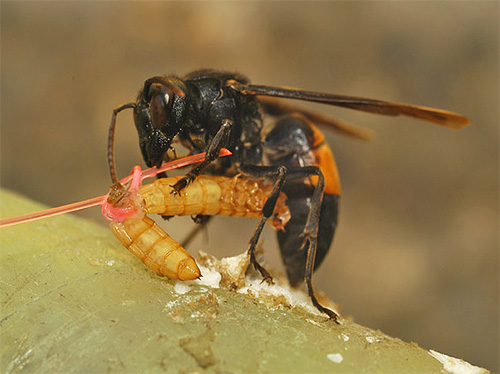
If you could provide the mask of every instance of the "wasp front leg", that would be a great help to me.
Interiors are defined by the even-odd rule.
[[[221,149],[227,145],[231,132],[232,124],[233,124],[231,120],[226,119],[223,120],[220,128],[212,140],[206,152],[205,160],[203,161],[194,168],[185,176],[172,186],[174,194],[178,194],[197,177],[198,177],[207,166],[218,159]]]

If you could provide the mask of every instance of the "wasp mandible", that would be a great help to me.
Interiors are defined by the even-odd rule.
[[[280,249],[290,283],[294,286],[304,280],[313,304],[336,321],[337,314],[321,305],[315,297],[312,284],[312,273],[321,263],[330,247],[337,224],[338,205],[341,192],[337,169],[332,152],[316,125],[329,127],[358,138],[370,138],[366,131],[306,109],[283,103],[277,99],[292,99],[315,102],[373,113],[394,116],[402,115],[457,129],[469,125],[469,120],[465,117],[449,111],[393,102],[307,91],[299,89],[250,84],[247,78],[239,74],[213,70],[198,70],[181,78],[174,76],[157,76],[146,80],[135,101],[118,107],[113,111],[108,140],[108,161],[112,180],[116,181],[113,147],[117,113],[128,108],[133,109],[135,123],[138,133],[141,152],[148,167],[158,165],[170,157],[166,154],[172,147],[173,142],[179,142],[192,153],[206,152],[206,159],[173,185],[174,192],[179,193],[201,174],[233,176],[239,173],[273,180],[276,187],[263,208],[263,217],[251,240],[248,252],[252,263],[265,279],[270,279],[270,274],[255,260],[254,251],[265,221],[272,214],[277,195],[282,189],[286,192],[292,216],[284,231],[278,233]],[[218,159],[218,153],[223,146],[233,152],[233,157]],[[264,114],[275,118],[265,122]]]

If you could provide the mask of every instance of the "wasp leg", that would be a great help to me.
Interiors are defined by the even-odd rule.
[[[193,239],[204,229],[205,229],[210,220],[213,216],[201,215],[196,215],[193,219],[193,220],[196,224],[196,225],[189,233],[186,237],[181,243],[181,244],[185,249]]]
[[[322,202],[324,194],[325,182],[324,176],[320,168],[315,166],[309,166],[290,170],[290,176],[295,178],[304,177],[305,172],[307,176],[318,175],[318,180],[311,198],[311,205],[303,233],[304,241],[301,250],[307,250],[307,256],[304,279],[309,296],[313,304],[319,311],[328,315],[334,322],[338,324],[338,314],[331,310],[321,305],[318,301],[315,295],[312,283],[312,279],[317,248],[318,234]]]
[[[338,319],[338,314],[335,312],[321,305],[318,301],[315,295],[312,283],[313,266],[315,258],[316,249],[317,241],[315,237],[309,236],[304,243],[309,242],[308,247],[306,268],[305,275],[305,281],[308,293],[309,296],[314,306],[320,311],[328,315],[335,323],[339,324]],[[314,240],[311,239],[314,238]]]
[[[304,240],[301,250],[307,249],[307,257],[305,273],[304,277],[308,294],[314,306],[320,311],[328,315],[334,322],[338,324],[338,314],[331,310],[321,305],[318,301],[315,295],[312,283],[312,277],[314,269],[318,239],[317,236],[318,232],[325,181],[323,174],[320,169],[316,167],[311,167],[317,170],[314,174],[318,175],[318,180],[311,199],[311,206],[303,234]]]
[[[304,277],[308,293],[314,306],[321,312],[326,314],[337,323],[338,315],[333,311],[321,305],[316,298],[312,284],[312,279],[317,247],[317,236],[318,230],[325,184],[324,176],[319,167],[313,166],[286,169],[282,166],[275,167],[271,166],[248,166],[242,166],[242,171],[249,176],[258,177],[271,177],[279,175],[271,194],[268,199],[272,202],[271,198],[274,191],[277,195],[281,190],[285,181],[307,178],[314,175],[318,176],[318,180],[311,198],[311,205],[302,235],[304,239],[301,250],[307,250],[307,256],[305,273]],[[249,254],[253,265],[262,275],[266,280],[266,274],[269,274],[256,260],[253,254],[265,221],[265,214],[251,239],[251,245],[249,249]],[[280,168],[284,168],[285,171],[283,177],[279,173]],[[280,177],[283,179],[281,182]],[[267,204],[266,200],[265,209]],[[274,208],[274,204],[271,213]]]
[[[287,171],[286,167],[282,166],[279,166],[272,171],[268,170],[262,173],[268,176],[270,174],[277,177],[272,190],[262,210],[263,217],[256,228],[249,242],[248,254],[250,258],[250,261],[254,267],[262,276],[264,281],[272,284],[272,278],[269,272],[261,265],[260,265],[255,256],[255,250],[266,221],[272,216],[278,198],[285,180]],[[254,170],[253,175],[261,173],[255,171],[256,169],[251,168]],[[248,172],[251,169],[247,169]],[[260,168],[256,166],[255,168]]]
[[[256,178],[276,178],[275,183],[262,211],[263,216],[250,239],[248,253],[251,262],[255,269],[259,271],[265,281],[272,282],[272,278],[269,272],[261,265],[260,265],[255,256],[255,249],[266,221],[272,216],[276,203],[278,197],[282,189],[285,180],[304,178],[309,176],[314,173],[311,172],[311,167],[288,169],[283,166],[269,166],[247,165],[242,165],[241,170],[245,175]],[[313,167],[312,168],[315,172],[317,168]]]
[[[212,140],[210,144],[206,153],[205,160],[200,163],[195,167],[184,177],[178,180],[173,186],[173,193],[179,194],[182,189],[183,189],[197,177],[203,170],[207,166],[218,158],[221,148],[225,147],[228,142],[231,131],[232,125],[232,121],[226,119],[223,120],[220,128]]]

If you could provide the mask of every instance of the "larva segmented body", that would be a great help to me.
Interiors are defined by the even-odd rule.
[[[136,193],[120,193],[120,198],[112,201],[111,205],[129,208],[133,205],[140,204],[142,197],[143,209],[138,208],[139,214],[121,221],[114,221],[110,225],[112,231],[122,244],[152,270],[171,279],[190,280],[199,278],[201,274],[192,256],[177,242],[173,239],[151,219],[147,217],[144,213],[152,213],[164,215],[214,215],[243,216],[253,218],[262,218],[262,209],[274,185],[264,181],[233,177],[211,176],[200,176],[184,189],[181,195],[172,193],[172,186],[182,177],[163,178],[141,187],[138,199]],[[283,228],[291,217],[288,208],[285,204],[286,196],[281,193],[276,204],[273,218],[270,223],[276,230]]]
[[[218,215],[255,218],[261,218],[263,207],[274,185],[265,181],[245,178],[201,175],[184,189],[180,195],[172,193],[172,186],[183,177],[162,178],[140,188],[140,192],[145,202],[145,209],[148,214],[157,214],[173,216],[178,215]],[[285,204],[286,196],[282,193],[278,199],[271,224],[276,230],[283,228],[290,218],[288,208]]]
[[[171,279],[188,280],[198,279],[201,275],[200,271],[194,259],[184,248],[161,229],[153,220],[146,216],[142,218],[133,218],[127,219],[121,222],[112,222],[110,226],[113,233],[122,243],[129,250],[154,272],[165,276]]]

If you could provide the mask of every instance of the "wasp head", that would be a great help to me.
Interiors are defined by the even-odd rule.
[[[144,87],[139,93],[134,111],[134,119],[139,137],[141,151],[146,164],[150,167],[156,166],[159,167],[163,161],[167,152],[171,147],[173,138],[180,132],[184,124],[187,110],[187,99],[186,97],[187,89],[183,81],[174,77],[154,77],[145,81]]]

